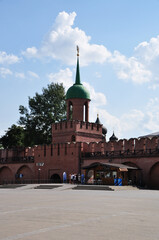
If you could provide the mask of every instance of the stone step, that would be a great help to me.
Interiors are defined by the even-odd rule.
[[[63,186],[61,185],[53,185],[49,184],[51,185],[39,185],[33,188],[36,189],[52,189],[57,188]]]
[[[74,187],[73,190],[97,190],[104,191],[102,190],[107,191],[115,191],[113,189],[108,186],[102,185],[78,185]]]

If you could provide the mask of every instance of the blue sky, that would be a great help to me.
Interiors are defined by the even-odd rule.
[[[19,105],[27,106],[28,102],[28,96],[34,96],[35,92],[40,93],[42,88],[51,82],[63,83],[66,89],[72,85],[75,79],[76,61],[76,46],[78,43],[80,50],[80,66],[81,80],[91,93],[90,117],[90,121],[94,123],[98,112],[101,121],[108,129],[107,139],[112,135],[113,129],[118,138],[130,138],[154,132],[159,131],[159,98],[158,94],[159,86],[159,1],[157,0],[129,0],[91,0],[87,1],[59,0],[0,0],[0,87],[1,91],[0,98],[0,135],[3,135],[12,124],[16,124],[19,118]]]

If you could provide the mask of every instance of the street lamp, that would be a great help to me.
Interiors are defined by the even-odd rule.
[[[40,183],[40,174],[41,168],[38,168],[38,183]]]

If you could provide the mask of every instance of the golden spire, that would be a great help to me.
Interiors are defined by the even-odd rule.
[[[77,44],[77,56],[79,56],[79,46]]]

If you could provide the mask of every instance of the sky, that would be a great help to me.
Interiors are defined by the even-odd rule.
[[[118,138],[124,138],[128,139],[159,131],[159,14],[159,0],[90,0],[86,1],[62,0],[0,0],[0,136],[4,135],[6,130],[13,124],[17,124],[20,116],[19,111],[19,106],[22,105],[28,107],[28,96],[33,97],[36,92],[41,93],[43,88],[52,82],[57,83],[63,83],[66,90],[74,83],[76,70],[76,47],[78,44],[80,51],[80,70],[81,80],[83,84],[89,91],[91,96],[90,111],[90,122],[95,122],[98,113],[101,122],[108,129],[107,140],[112,135],[113,130]]]

